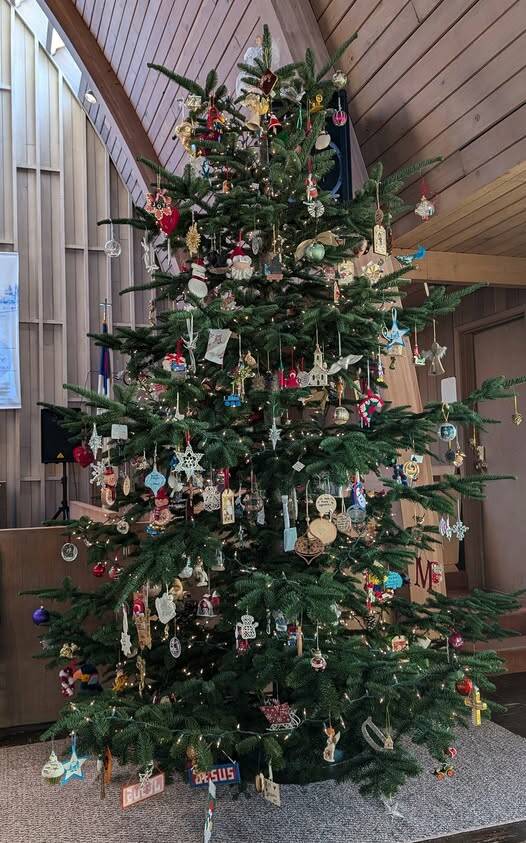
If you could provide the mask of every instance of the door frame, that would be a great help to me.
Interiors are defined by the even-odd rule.
[[[526,325],[526,305],[521,305],[480,318],[454,327],[455,345],[455,371],[457,375],[458,391],[460,395],[467,395],[476,388],[476,370],[474,346],[474,336],[489,328],[523,319]],[[470,528],[465,538],[465,560],[468,589],[485,587],[485,553],[482,519],[482,503],[469,498],[463,498],[464,519]],[[461,446],[466,455],[462,474],[475,474],[473,453],[469,445],[471,431],[462,430]]]

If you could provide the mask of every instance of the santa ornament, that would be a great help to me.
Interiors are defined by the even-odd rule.
[[[240,237],[236,245],[229,254],[228,263],[230,267],[230,277],[235,280],[241,281],[250,279],[252,277],[254,270],[251,258],[245,251],[243,242]]]

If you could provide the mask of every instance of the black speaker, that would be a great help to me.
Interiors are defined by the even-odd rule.
[[[45,464],[54,463],[70,463],[74,461],[73,456],[73,449],[76,443],[70,441],[71,434],[62,424],[62,418],[52,410],[44,407],[41,411],[41,462]]]
[[[349,117],[344,126],[336,126],[329,118],[327,122],[327,130],[331,138],[330,149],[334,150],[334,167],[321,181],[321,189],[329,191],[332,195],[336,195],[343,201],[350,201],[353,195],[352,186],[351,151],[349,121]],[[348,102],[346,90],[343,90],[335,93],[331,100],[330,107],[336,109],[341,108],[348,116]]]

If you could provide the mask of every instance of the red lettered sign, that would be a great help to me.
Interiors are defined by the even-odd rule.
[[[204,771],[199,771],[192,768],[188,768],[188,782],[194,787],[207,787],[210,781],[216,784],[234,784],[240,782],[240,773],[239,766],[237,762],[221,765],[216,765],[208,770]]]
[[[123,809],[131,806],[151,797],[162,793],[165,789],[165,773],[161,772],[146,780],[144,784],[134,783],[122,786],[121,797],[121,805]]]

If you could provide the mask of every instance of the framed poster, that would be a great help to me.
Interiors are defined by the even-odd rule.
[[[0,409],[17,409],[21,407],[20,378],[19,327],[19,265],[18,254],[0,252]]]

